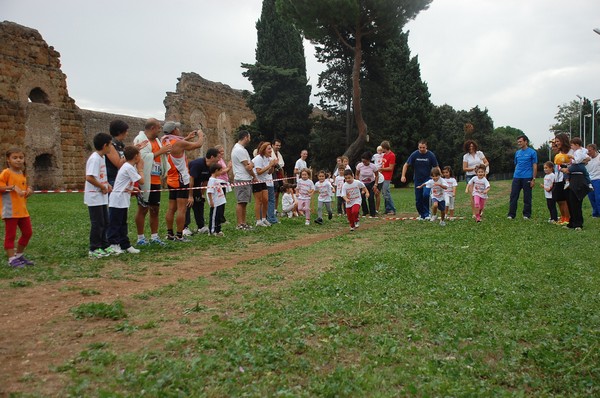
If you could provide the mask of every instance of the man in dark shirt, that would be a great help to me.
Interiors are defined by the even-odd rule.
[[[188,166],[190,175],[190,186],[194,188],[189,191],[188,205],[185,224],[184,235],[190,235],[194,232],[201,233],[209,233],[208,227],[205,226],[204,211],[204,206],[206,199],[205,190],[199,187],[206,187],[211,175],[210,172],[210,167],[218,162],[219,151],[215,148],[209,148],[204,158],[198,158],[190,162]],[[189,227],[191,222],[190,207],[194,213],[194,217],[197,227],[197,231],[192,231]]]
[[[419,186],[429,180],[432,168],[438,166],[438,163],[435,154],[427,149],[427,142],[424,140],[420,140],[418,144],[418,149],[411,154],[403,166],[401,180],[404,184],[406,181],[406,174],[408,166],[412,166],[414,170],[414,178],[415,194],[416,208],[419,214],[419,219],[429,219],[430,217],[429,203],[430,189],[425,187],[417,188]]]

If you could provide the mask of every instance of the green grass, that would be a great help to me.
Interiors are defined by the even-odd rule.
[[[79,396],[329,396],[352,397],[441,396],[514,397],[562,396],[579,397],[600,396],[600,273],[595,259],[600,238],[600,221],[590,217],[589,202],[584,202],[585,230],[574,232],[549,224],[541,189],[534,193],[534,220],[506,220],[508,182],[492,182],[494,192],[480,225],[469,219],[451,222],[444,228],[432,222],[391,221],[373,228],[240,263],[234,268],[219,271],[205,279],[183,280],[135,295],[133,302],[145,305],[146,309],[127,308],[128,320],[111,326],[114,335],[138,340],[143,333],[158,333],[168,324],[179,325],[180,334],[158,339],[137,350],[113,349],[106,336],[55,370],[69,376],[63,393]],[[35,234],[30,249],[33,258],[53,246],[60,252],[48,252],[48,263],[17,271],[2,269],[0,277],[14,282],[30,277],[37,285],[56,278],[71,279],[98,274],[106,263],[85,258],[87,218],[74,222],[64,237],[54,224],[56,243],[34,220],[47,218],[48,202],[32,212]],[[132,267],[153,261],[159,267],[208,252],[239,253],[255,242],[271,244],[301,239],[313,232],[346,230],[346,221],[337,218],[321,227],[305,227],[297,220],[284,220],[282,225],[245,235],[226,228],[222,241],[199,236],[182,254],[169,247],[122,260],[126,276]],[[394,191],[398,212],[414,212],[412,189]],[[297,271],[315,266],[329,255],[332,259],[322,272],[306,273],[305,277],[290,277]],[[71,238],[76,249],[62,253],[58,250]],[[72,211],[86,216],[84,205],[71,203],[68,207],[82,207]],[[154,309],[175,308],[173,318]],[[84,318],[98,312],[78,307]],[[457,203],[468,201],[460,193]],[[50,195],[39,200],[51,201]],[[467,213],[463,206],[458,215]]]

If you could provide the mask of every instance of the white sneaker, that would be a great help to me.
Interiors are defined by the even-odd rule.
[[[188,228],[190,227],[186,227],[182,232],[183,235],[185,236],[189,236],[193,235],[193,232]]]
[[[255,225],[258,227],[266,227],[266,226],[263,222],[262,220],[257,220]]]
[[[361,222],[357,221],[355,223],[355,228],[359,228],[360,227],[360,223]]]
[[[136,247],[131,246],[127,248],[126,251],[131,254],[136,254],[140,253],[140,250],[135,248]]]
[[[206,226],[203,227],[198,229],[197,233],[202,234],[208,234],[209,232],[209,228]]]
[[[114,244],[109,247],[110,248],[110,252],[115,253],[113,254],[118,255],[124,253],[124,252],[120,247],[118,244]]]
[[[437,219],[437,215],[434,215],[430,217],[430,221],[432,221],[432,222],[436,220]]]
[[[305,225],[310,225],[310,221],[308,220],[306,220],[305,223]]]
[[[445,226],[446,224],[446,222],[444,221],[440,221],[439,225],[441,226]]]
[[[262,222],[263,226],[267,226],[268,227],[272,225],[270,222],[265,219],[263,219]]]

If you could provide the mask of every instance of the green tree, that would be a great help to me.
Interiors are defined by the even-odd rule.
[[[284,157],[296,156],[299,148],[307,147],[310,129],[310,114],[313,108],[309,103],[311,89],[306,76],[306,66],[302,38],[300,32],[277,12],[274,0],[264,0],[261,17],[256,23],[257,37],[256,60],[255,64],[241,64],[247,70],[242,74],[252,82],[254,92],[247,97],[247,104],[257,117],[253,125],[261,133],[253,140],[258,141],[266,140],[271,141],[276,137],[285,142],[282,150]]]
[[[376,37],[381,42],[393,35],[403,26],[420,12],[428,7],[432,0],[323,0],[319,1],[301,0],[277,0],[277,7],[283,14],[292,19],[308,39],[320,44],[333,39],[337,40],[353,54],[352,85],[352,102],[355,120],[358,131],[358,138],[346,149],[346,155],[354,159],[363,150],[367,137],[367,126],[363,117],[361,95],[360,77],[363,60],[363,51],[368,41],[374,42]]]
[[[563,132],[571,134],[573,137],[573,131],[577,136],[579,132],[579,125],[580,105],[578,101],[574,100],[572,101],[558,106],[558,110],[554,118],[557,122],[551,126],[550,130],[556,134]]]

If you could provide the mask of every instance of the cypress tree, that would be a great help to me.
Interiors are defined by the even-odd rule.
[[[309,103],[311,88],[308,84],[302,37],[298,30],[289,22],[281,18],[275,7],[275,0],[264,0],[260,19],[256,22],[257,34],[256,62],[252,64],[241,64],[247,70],[242,74],[252,82],[254,92],[247,97],[247,104],[257,117],[253,127],[259,131],[259,137],[255,137],[256,141],[271,141],[276,138],[283,140],[282,152],[286,160],[286,164],[292,166],[301,149],[308,146],[310,126],[309,118],[312,108]]]

